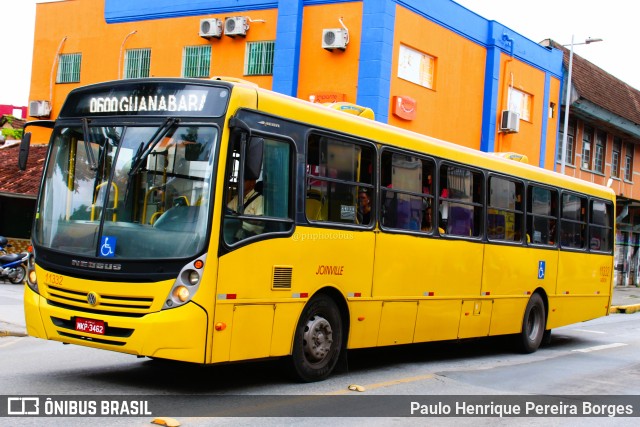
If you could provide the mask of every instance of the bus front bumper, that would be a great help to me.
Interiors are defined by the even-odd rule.
[[[45,299],[25,285],[24,298],[24,305],[27,333],[34,337],[137,355],[161,359],[166,359],[197,363],[205,363],[208,319],[207,313],[203,308],[192,302],[177,308],[147,314],[141,317],[124,317],[112,315],[85,313],[51,305]],[[76,317],[104,324],[104,334],[93,334],[76,330]]]

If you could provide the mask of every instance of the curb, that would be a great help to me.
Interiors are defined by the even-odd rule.
[[[616,313],[629,314],[640,312],[640,304],[632,304],[634,305],[612,306],[610,308],[609,313],[612,314]]]
[[[10,336],[17,337],[25,337],[29,335],[25,332],[22,332],[6,330],[0,330],[0,337],[6,337]]]

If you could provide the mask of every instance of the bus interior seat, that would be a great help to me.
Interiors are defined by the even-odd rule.
[[[473,236],[473,220],[472,216],[473,212],[471,208],[459,206],[452,206],[450,209],[448,223],[448,233],[453,235],[466,236]]]
[[[506,223],[504,214],[494,213],[488,213],[487,217],[489,236],[495,239],[506,239]]]
[[[311,189],[307,192],[305,209],[307,218],[310,220],[321,220],[326,219],[325,210],[326,206],[320,190]]]

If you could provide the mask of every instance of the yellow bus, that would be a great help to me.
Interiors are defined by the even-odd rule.
[[[325,379],[350,349],[511,334],[522,352],[534,352],[554,328],[607,315],[611,299],[614,233],[615,195],[610,189],[379,123],[369,119],[268,91],[247,83],[220,78],[208,80],[178,79],[141,79],[103,83],[72,90],[55,121],[30,122],[52,129],[32,235],[35,259],[30,267],[24,300],[28,332],[30,336],[153,358],[212,364],[268,358],[288,358],[293,373],[304,382]],[[20,163],[26,160],[29,139],[26,135]]]

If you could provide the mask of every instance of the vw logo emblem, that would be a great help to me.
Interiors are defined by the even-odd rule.
[[[94,292],[90,292],[87,296],[87,302],[92,306],[96,306],[98,303],[98,295]]]

